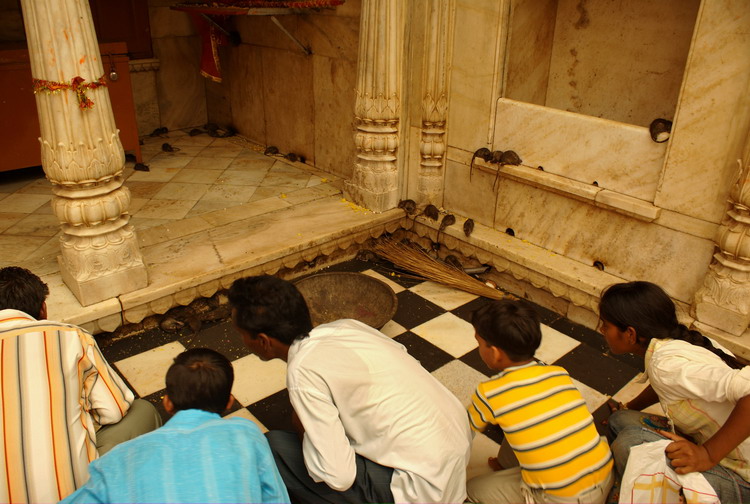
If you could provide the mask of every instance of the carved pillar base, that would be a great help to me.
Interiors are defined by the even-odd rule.
[[[720,254],[715,254],[716,262],[712,264],[701,288],[696,295],[694,306],[695,317],[701,322],[736,336],[741,336],[750,324],[750,264],[739,264],[735,261],[729,261]]]
[[[375,192],[364,188],[348,180],[345,184],[345,196],[359,205],[376,212],[382,212],[397,206],[399,200],[398,193],[398,189],[392,189],[382,192]]]
[[[129,292],[148,286],[148,275],[139,250],[137,239],[132,225],[127,224],[127,217],[120,221],[111,227],[121,226],[107,233],[91,235],[91,229],[69,230],[61,237],[61,247],[62,255],[58,257],[62,277],[65,283],[84,307],[116,296],[120,294]]]

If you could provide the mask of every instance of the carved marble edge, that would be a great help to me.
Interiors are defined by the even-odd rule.
[[[658,218],[661,212],[661,208],[643,200],[629,196],[596,186],[575,181],[561,176],[523,165],[492,165],[480,159],[474,159],[474,165],[475,169],[502,176],[546,191],[555,193],[638,219],[647,222],[652,222]]]
[[[126,323],[136,323],[153,314],[161,314],[178,305],[186,305],[198,298],[212,296],[217,290],[229,288],[234,280],[246,276],[264,273],[274,274],[283,269],[292,269],[314,261],[321,256],[327,256],[353,247],[357,248],[367,240],[381,236],[385,232],[394,232],[400,227],[401,219],[384,215],[385,219],[347,235],[334,237],[322,243],[313,244],[309,247],[288,254],[284,251],[262,258],[260,262],[256,260],[243,264],[234,265],[217,273],[211,277],[192,278],[176,284],[167,285],[148,294],[150,299],[143,302],[143,293],[133,293],[120,296],[123,307],[123,318]]]
[[[623,279],[555,253],[526,241],[508,235],[477,223],[469,238],[464,235],[462,229],[465,218],[457,216],[457,223],[444,231],[441,235],[441,243],[449,249],[458,251],[465,256],[475,258],[482,263],[490,265],[498,271],[510,273],[515,279],[527,282],[550,293],[557,298],[561,298],[596,313],[600,294],[609,285],[623,281]],[[411,230],[426,242],[431,241],[438,227],[437,223],[423,217],[417,217]]]
[[[158,71],[160,67],[160,60],[156,58],[151,58],[145,59],[130,60],[129,65],[130,73],[156,71]]]

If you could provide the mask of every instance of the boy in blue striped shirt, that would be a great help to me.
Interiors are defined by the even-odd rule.
[[[469,420],[473,430],[481,432],[491,423],[501,427],[505,436],[499,457],[500,470],[468,481],[467,490],[470,501],[486,504],[529,502],[546,503],[604,503],[612,484],[612,456],[607,443],[599,435],[583,398],[565,369],[558,366],[549,366],[535,359],[534,355],[541,342],[541,327],[535,310],[525,301],[506,299],[489,303],[475,312],[472,319],[481,358],[491,369],[501,371],[489,380],[479,384],[468,410]]]

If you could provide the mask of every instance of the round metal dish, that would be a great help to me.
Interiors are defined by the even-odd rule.
[[[391,288],[385,283],[377,279],[361,273],[341,272],[316,274],[299,280],[294,283],[307,302],[314,326],[341,319],[350,318],[358,320],[378,329],[384,326],[394,315],[397,309],[397,297]]]

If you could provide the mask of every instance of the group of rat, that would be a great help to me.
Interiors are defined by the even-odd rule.
[[[248,349],[263,361],[280,359],[287,363],[286,380],[293,430],[262,433],[257,424],[240,416],[220,417],[232,404],[233,367],[225,356],[208,348],[193,348],[178,355],[167,371],[163,407],[172,417],[163,425],[154,405],[135,396],[104,359],[92,335],[77,326],[47,320],[47,287],[37,275],[18,267],[0,268],[0,468],[1,502],[216,503],[323,503],[461,503],[603,503],[626,466],[631,446],[668,438],[664,460],[680,474],[700,471],[724,503],[750,502],[750,369],[677,320],[674,303],[658,285],[640,281],[612,285],[600,296],[600,331],[614,354],[631,353],[643,357],[648,386],[628,404],[612,404],[611,445],[599,432],[582,396],[564,368],[534,359],[543,337],[536,310],[524,300],[487,300],[471,317],[481,359],[498,374],[477,386],[469,405],[464,405],[396,341],[359,321],[345,319],[313,327],[305,300],[293,284],[269,274],[237,279],[229,291],[233,323]],[[488,461],[493,470],[467,481],[466,474],[473,436],[494,423],[505,433],[499,454]],[[640,410],[659,402],[666,416],[644,415]]]

